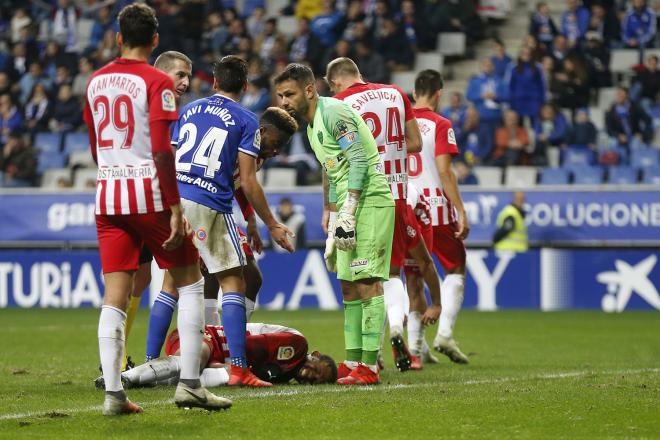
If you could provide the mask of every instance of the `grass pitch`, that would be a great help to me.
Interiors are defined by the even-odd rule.
[[[543,313],[522,311],[489,313],[461,312],[456,337],[464,351],[472,355],[469,366],[454,365],[441,355],[440,365],[426,365],[423,371],[400,373],[393,369],[391,356],[386,356],[387,366],[380,386],[365,388],[287,385],[268,390],[220,389],[214,390],[235,400],[230,411],[210,414],[200,410],[181,411],[170,402],[175,388],[167,387],[129,391],[130,398],[144,406],[144,415],[109,418],[100,415],[103,393],[94,389],[92,381],[98,374],[97,310],[0,310],[0,327],[4,336],[0,341],[0,438],[129,438],[231,438],[359,438],[370,439],[446,437],[460,438],[660,438],[660,313],[630,313],[608,315],[598,312]],[[313,311],[281,312],[258,311],[252,320],[284,324],[299,329],[307,336],[311,349],[317,349],[343,360],[342,313]],[[131,335],[129,353],[138,361],[143,357],[148,313],[141,310]],[[427,331],[429,341],[436,328]]]

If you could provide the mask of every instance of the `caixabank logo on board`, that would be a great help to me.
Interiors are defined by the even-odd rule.
[[[650,278],[650,274],[654,268],[657,262],[657,255],[651,255],[636,264],[631,264],[618,258],[615,262],[616,271],[610,271],[602,272],[597,275],[597,281],[607,286],[607,292],[603,297],[601,303],[602,310],[606,312],[623,312],[634,294],[637,295],[657,310],[660,310],[660,295],[656,287],[652,282]]]

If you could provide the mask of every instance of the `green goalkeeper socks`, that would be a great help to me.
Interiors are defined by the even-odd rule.
[[[362,302],[362,362],[367,365],[376,365],[381,342],[381,334],[383,330],[385,315],[384,296],[381,295]]]
[[[362,359],[362,354],[363,334],[362,330],[363,314],[363,306],[361,300],[356,300],[354,301],[344,301],[345,322],[344,331],[346,354],[346,360],[349,361],[360,362]]]

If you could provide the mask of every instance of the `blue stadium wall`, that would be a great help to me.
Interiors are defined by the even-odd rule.
[[[614,191],[601,188],[575,191],[564,188],[527,192],[527,220],[533,249],[523,254],[496,253],[488,248],[494,230],[497,213],[511,200],[511,191],[463,191],[472,228],[469,244],[465,307],[488,311],[515,308],[550,310],[578,309],[597,309],[610,312],[639,309],[660,310],[660,265],[658,261],[660,245],[660,190],[649,188]],[[93,208],[94,198],[90,193],[35,193],[16,191],[0,192],[0,307],[98,307],[102,300],[102,283],[99,258],[96,248]],[[337,309],[342,305],[339,286],[333,274],[326,273],[321,250],[312,248],[288,255],[269,250],[258,258],[265,280],[258,303],[263,308],[292,310],[303,308]],[[282,197],[289,197],[299,211],[306,215],[306,235],[311,245],[321,245],[324,239],[319,223],[322,208],[320,193],[315,192],[269,193],[270,206],[275,207]],[[143,297],[143,306],[149,306],[160,286],[160,272],[154,269],[154,286]]]

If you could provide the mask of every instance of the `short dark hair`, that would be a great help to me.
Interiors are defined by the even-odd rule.
[[[298,129],[298,124],[294,118],[281,108],[277,107],[270,107],[265,110],[260,119],[260,123],[264,125],[271,125],[281,132],[286,133],[290,138]]]
[[[442,89],[444,85],[442,75],[437,71],[430,68],[419,73],[416,78],[414,87],[416,95],[421,96],[431,96],[437,91]]]
[[[154,63],[154,67],[162,71],[166,71],[171,70],[175,60],[180,60],[187,64],[190,67],[192,67],[192,63],[191,59],[184,54],[180,52],[176,51],[166,51],[158,56]]]
[[[279,74],[273,80],[275,85],[279,84],[285,81],[290,80],[296,81],[300,85],[305,86],[309,84],[314,84],[315,80],[314,75],[310,67],[297,63],[291,63]]]
[[[320,361],[325,363],[331,370],[331,377],[328,383],[335,383],[337,379],[338,372],[337,371],[337,366],[333,358],[329,357],[331,356],[321,354],[318,358],[319,360]]]
[[[154,35],[157,33],[158,23],[154,9],[142,3],[133,3],[123,8],[120,12],[118,17],[120,32],[124,44],[129,47],[145,47],[150,46]]]
[[[213,72],[214,78],[220,90],[231,93],[240,93],[247,82],[247,72],[248,74],[247,62],[243,59],[234,55],[228,55],[213,64]]]

